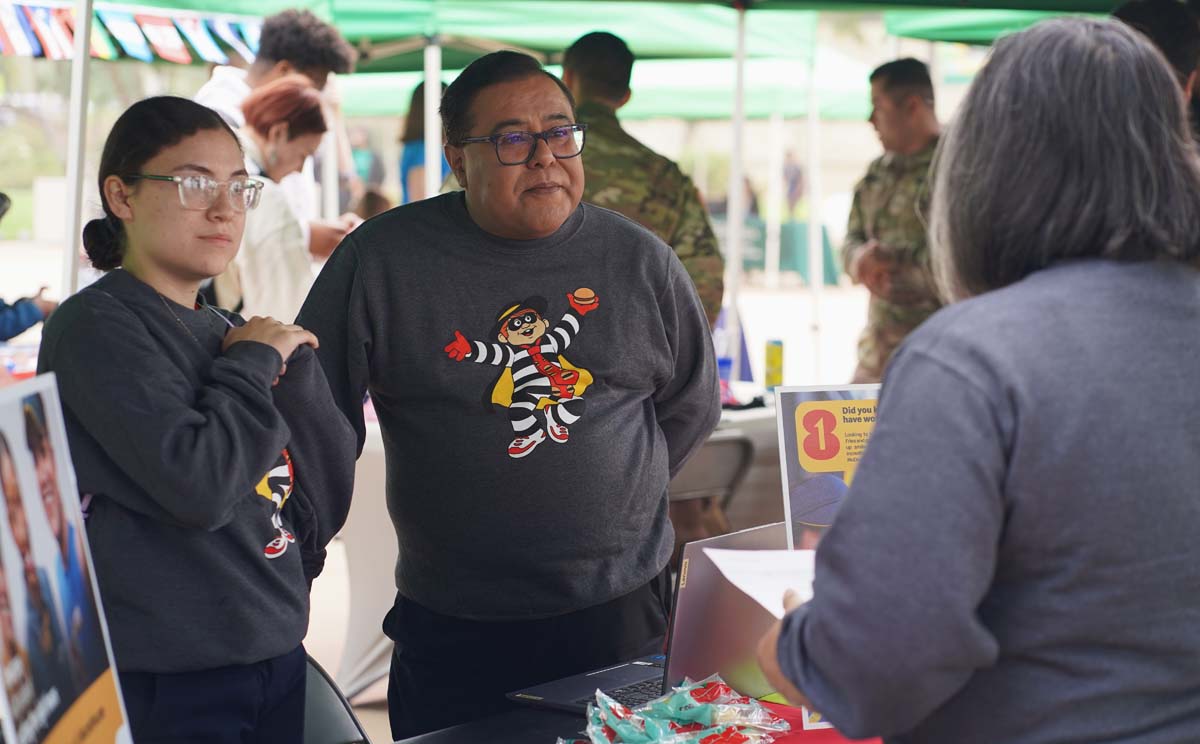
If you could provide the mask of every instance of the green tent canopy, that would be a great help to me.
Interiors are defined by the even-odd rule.
[[[982,10],[968,11],[935,11],[908,10],[904,11],[890,11],[884,14],[885,27],[890,35],[944,42],[954,42],[981,45],[988,45],[1001,36],[1022,30],[1042,20],[1063,16],[1063,13],[1042,11]]]
[[[437,39],[443,48],[443,68],[461,68],[487,50],[509,47],[531,51],[552,62],[577,37],[594,30],[608,30],[625,39],[639,59],[731,57],[735,51],[737,11],[718,3],[632,2],[625,0],[507,0],[501,3],[494,0],[260,0],[251,8],[242,0],[138,0],[139,6],[197,13],[208,16],[228,14],[267,16],[289,7],[304,7],[334,24],[362,55],[357,70],[364,72],[423,70],[423,48],[427,39]],[[748,14],[747,49],[749,56],[773,57],[804,56],[814,43],[816,12]]]
[[[967,10],[990,9],[1054,11],[1060,13],[1108,13],[1124,0],[865,0],[750,0],[750,12],[765,10],[808,10],[841,11],[878,10],[892,8],[933,8]],[[688,2],[691,0],[674,0],[680,2]]]
[[[731,59],[707,59],[703,60],[639,60],[634,67],[631,83],[633,97],[620,111],[621,119],[680,118],[690,120],[732,118],[735,67]],[[793,58],[747,59],[745,104],[747,118],[762,119],[777,113],[789,119],[807,116],[808,92],[808,62]],[[818,47],[816,62],[816,80],[819,93],[821,118],[829,120],[864,119],[869,115],[869,66],[830,48]],[[403,116],[407,110],[412,89],[424,79],[420,72],[354,74],[339,80],[343,110],[350,116]],[[446,70],[442,79],[449,83],[459,72]],[[561,70],[552,65],[549,69],[557,75]]]

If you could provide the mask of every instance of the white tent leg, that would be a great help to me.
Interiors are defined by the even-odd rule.
[[[821,384],[825,383],[822,359],[822,328],[821,317],[824,267],[823,252],[824,247],[821,208],[822,189],[821,185],[820,98],[816,73],[816,48],[814,44],[809,60],[807,117],[808,163],[807,196],[808,205],[807,234],[809,277],[808,285],[811,294],[812,310],[811,334],[813,339],[812,356],[813,378],[810,384]]]
[[[66,240],[63,250],[63,285],[60,295],[63,299],[77,290],[79,270],[78,250],[82,229],[83,207],[83,187],[88,109],[90,46],[93,13],[91,0],[78,0],[75,6],[75,30],[73,48],[69,110],[68,157],[68,191]]]
[[[439,109],[442,93],[441,86],[442,60],[441,47],[436,38],[431,38],[424,48],[424,129],[425,133],[424,150],[424,180],[426,199],[439,193],[442,182],[442,127],[439,113]]]
[[[320,185],[320,213],[322,218],[326,220],[336,220],[340,215],[339,192],[339,181],[340,169],[338,139],[339,123],[332,120],[327,123],[328,127],[320,146],[321,164]]]
[[[769,119],[769,147],[767,171],[768,175],[767,196],[765,250],[764,264],[766,285],[772,289],[778,288],[780,280],[781,244],[781,227],[783,206],[785,201],[783,169],[784,129],[784,119],[782,114],[775,112]]]
[[[735,61],[735,94],[732,124],[733,139],[730,152],[730,170],[727,203],[727,233],[725,279],[726,337],[731,345],[727,352],[732,361],[731,379],[738,380],[742,362],[741,355],[742,342],[738,306],[738,297],[742,268],[743,238],[746,207],[743,168],[743,136],[745,120],[744,102],[746,42],[746,8],[738,7],[738,16]]]

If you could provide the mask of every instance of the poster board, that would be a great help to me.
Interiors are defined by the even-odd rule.
[[[108,744],[131,741],[85,531],[81,507],[54,376],[50,374],[0,388],[0,667],[4,683],[0,685],[0,726],[6,741],[21,744]]]
[[[789,549],[814,549],[822,533],[831,524],[851,481],[874,425],[876,407],[880,386],[876,384],[838,386],[782,387],[776,389],[776,406],[782,474],[783,502]]]

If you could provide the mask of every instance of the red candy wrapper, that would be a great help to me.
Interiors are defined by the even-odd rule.
[[[591,744],[766,744],[791,729],[787,722],[754,700],[739,694],[716,675],[699,682],[686,681],[669,694],[630,710],[597,689],[595,704],[588,707],[586,733]],[[559,744],[571,744],[568,740],[559,739]]]

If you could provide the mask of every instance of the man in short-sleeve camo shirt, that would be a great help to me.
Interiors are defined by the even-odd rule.
[[[889,358],[905,337],[941,306],[930,265],[925,222],[929,206],[930,167],[940,130],[934,109],[933,88],[926,65],[914,59],[901,59],[876,68],[871,77],[873,111],[871,119],[886,153],[872,163],[856,188],[842,255],[847,275],[871,291],[867,325],[859,341],[859,361],[853,382],[880,382]]]

